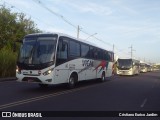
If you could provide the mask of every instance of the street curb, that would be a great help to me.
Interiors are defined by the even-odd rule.
[[[7,78],[0,78],[0,82],[11,81],[16,81],[17,78],[15,77],[9,77]]]

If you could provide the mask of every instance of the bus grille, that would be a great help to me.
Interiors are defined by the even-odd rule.
[[[39,78],[31,77],[25,77],[21,80],[24,81],[33,82],[37,82],[41,83],[41,80],[37,79]]]

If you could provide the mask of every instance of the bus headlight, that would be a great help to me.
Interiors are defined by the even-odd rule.
[[[19,74],[21,74],[21,70],[17,65],[16,67],[16,72]]]
[[[53,69],[54,68],[50,69],[43,73],[44,76],[45,74],[45,76],[50,74],[53,70]]]

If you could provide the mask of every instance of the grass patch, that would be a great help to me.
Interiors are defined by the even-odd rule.
[[[1,49],[0,52],[0,78],[7,77],[15,77],[16,65],[17,55],[18,54],[14,52],[9,48],[5,47]]]

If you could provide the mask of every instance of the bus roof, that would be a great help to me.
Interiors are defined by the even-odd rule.
[[[92,46],[94,46],[101,49],[103,49],[105,48],[100,48],[102,47],[98,46],[95,44],[85,40],[76,38],[66,34],[57,32],[53,32],[55,33],[35,33],[26,35],[25,37],[34,36],[51,36],[56,34],[59,36],[57,37],[63,36],[68,37],[72,39],[74,39],[80,42],[82,42],[88,44]],[[110,51],[105,49],[107,51],[114,53],[112,52],[114,51]]]
[[[131,58],[118,58],[118,60],[131,60],[139,62],[141,61]]]

